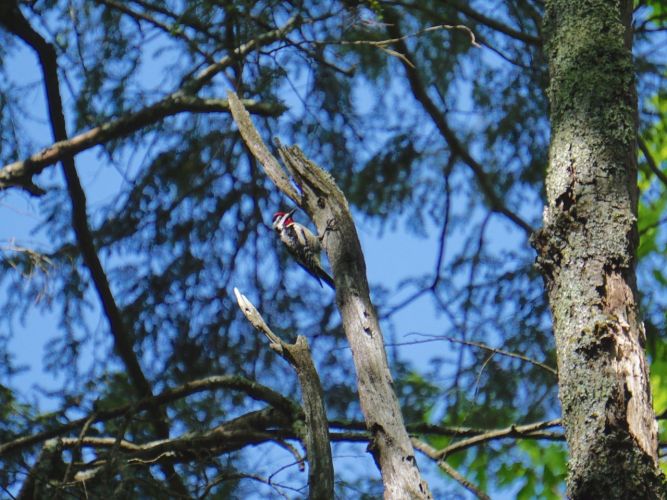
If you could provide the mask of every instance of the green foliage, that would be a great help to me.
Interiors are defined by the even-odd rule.
[[[664,225],[667,218],[667,184],[655,173],[656,169],[664,174],[667,170],[667,95],[663,88],[651,88],[650,93],[639,106],[647,118],[647,125],[641,131],[641,137],[646,151],[639,155],[639,178],[638,185],[640,193],[638,216],[640,243],[638,251],[640,288],[642,292],[642,304],[646,318],[647,348],[651,363],[650,379],[653,399],[653,406],[657,415],[662,416],[658,421],[659,431],[659,440],[662,444],[667,438],[667,429],[664,418],[667,407],[667,364],[664,360],[667,353],[667,340],[665,336],[665,326],[667,325],[666,304],[662,298],[667,290],[667,277],[664,272],[667,261],[666,239]],[[664,2],[650,0],[641,3],[643,7],[640,26],[655,29],[664,28],[667,18],[667,7]],[[666,75],[664,68],[657,67],[652,70],[658,72],[663,80]],[[660,462],[663,473],[667,472],[666,463]],[[646,65],[650,68],[651,60]]]
[[[440,393],[439,388],[426,379],[419,372],[412,372],[406,374],[400,375],[396,383],[396,392],[401,402],[401,406],[404,410],[403,416],[406,422],[413,423],[429,422],[432,417],[432,412],[436,402],[436,396]]]
[[[647,159],[643,153],[639,158],[639,182],[640,197],[638,210],[640,243],[638,251],[639,267],[639,278],[646,284],[642,288],[653,292],[642,294],[642,304],[647,316],[647,328],[649,339],[649,352],[654,363],[658,363],[659,357],[656,350],[664,340],[665,314],[665,303],[661,298],[667,290],[667,276],[663,273],[667,262],[667,240],[663,225],[667,219],[667,184],[653,171],[656,169],[664,173],[667,169],[667,100],[663,90],[646,100],[646,109],[651,118],[650,126],[643,130],[641,139],[649,156]]]
[[[566,473],[567,456],[565,446],[561,444],[549,444],[545,445],[536,441],[522,440],[517,447],[520,451],[517,461],[507,464],[503,463],[498,473],[499,483],[504,486],[512,486],[518,481],[521,485],[516,494],[517,499],[528,500],[533,498],[550,499],[556,500],[562,498],[564,494],[564,481]]]
[[[386,216],[392,212],[402,213],[406,205],[411,204],[411,196],[414,192],[411,179],[414,183],[413,170],[413,165],[421,155],[415,149],[412,138],[406,135],[392,137],[376,155],[372,157],[351,180],[351,184],[348,189],[349,201],[357,205],[369,214]],[[368,192],[368,185],[387,186],[387,189]]]

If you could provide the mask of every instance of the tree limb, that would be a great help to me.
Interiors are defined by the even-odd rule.
[[[250,149],[264,167],[268,175],[283,192],[308,213],[316,225],[333,270],[336,287],[337,303],[343,319],[344,330],[351,347],[357,375],[360,401],[367,428],[372,435],[369,449],[382,473],[386,499],[432,498],[427,484],[421,476],[417,467],[413,448],[405,428],[399,404],[394,390],[380,328],[374,307],[370,300],[364,257],[347,201],[330,174],[307,159],[298,147],[284,147],[278,143],[279,153],[291,177],[300,188],[302,194],[295,193],[285,173],[268,151],[235,93],[229,92],[228,96],[234,116],[242,136]]]
[[[667,188],[667,175],[664,174],[660,168],[658,168],[652,155],[648,149],[648,147],[644,140],[640,137],[638,137],[638,146],[644,157],[649,168],[663,184]]]
[[[561,419],[556,419],[549,421],[539,422],[523,425],[512,425],[506,428],[489,431],[452,444],[442,449],[437,452],[437,458],[442,459],[453,453],[479,444],[483,442],[510,437],[533,436],[536,432],[544,429],[561,425]],[[539,439],[559,440],[563,440],[563,434],[558,434],[549,433],[540,435]]]
[[[437,460],[438,467],[446,473],[478,498],[484,500],[490,500],[490,497],[480,490],[478,487],[468,480],[452,467],[443,460]],[[417,449],[429,457],[435,459],[437,455],[437,451],[432,447],[426,443],[413,438],[412,442],[416,449]]]
[[[417,69],[411,62],[413,58],[411,57],[400,30],[397,16],[387,8],[384,14],[388,21],[387,30],[389,35],[396,39],[395,45],[397,52],[405,56],[399,59],[404,68],[410,86],[415,99],[420,102],[455,155],[461,158],[469,167],[475,176],[477,183],[492,211],[503,215],[519,227],[528,235],[532,234],[533,228],[517,214],[507,208],[503,201],[496,193],[493,183],[486,173],[482,165],[477,162],[458,139],[445,118],[428,94]]]
[[[220,112],[229,112],[229,105],[227,99],[206,99],[174,93],[151,105],[127,116],[113,120],[65,140],[57,141],[24,160],[5,165],[0,170],[0,191],[12,187],[20,187],[34,195],[44,194],[43,191],[32,184],[32,177],[40,173],[47,167],[61,160],[66,156],[71,156],[96,146],[118,138],[127,136],[143,128],[158,122],[170,116],[185,112],[209,113]],[[286,109],[280,104],[259,103],[252,100],[246,100],[249,110],[257,114],[267,116],[278,116]]]
[[[507,437],[517,437],[531,439],[564,440],[563,436],[559,434],[555,435],[551,433],[541,433],[540,430],[561,425],[560,418],[548,421],[542,421],[519,425],[513,424],[508,427],[501,429],[492,429],[471,427],[455,426],[447,426],[425,423],[421,423],[407,424],[407,428],[410,434],[430,435],[443,437],[447,436],[454,437],[466,437],[477,438],[485,435],[485,439],[478,440],[479,442]],[[334,429],[342,429],[360,431],[364,429],[364,423],[356,421],[339,421],[335,420],[330,422],[330,427]]]
[[[123,318],[112,294],[108,280],[97,254],[87,219],[86,197],[78,176],[72,155],[65,155],[61,160],[64,174],[72,206],[72,224],[84,262],[90,273],[105,314],[108,320],[116,351],[126,368],[133,387],[139,397],[152,397],[151,385],[145,376],[134,351],[131,339],[123,323]],[[67,135],[64,114],[59,86],[58,71],[55,49],[39,33],[35,31],[20,11],[17,4],[0,11],[0,21],[6,29],[28,44],[37,54],[42,70],[51,127],[55,141],[67,140]],[[160,413],[157,407],[149,407],[151,423],[159,438],[169,438],[169,426],[165,415]],[[173,468],[166,465],[162,469],[172,489],[180,494],[187,495],[187,490]]]
[[[273,42],[298,25],[298,17],[292,17],[281,27],[260,35],[240,46],[234,51],[201,71],[197,76],[184,84],[182,88],[172,93],[155,103],[128,116],[113,120],[80,134],[69,140],[61,139],[50,146],[32,155],[27,159],[6,165],[0,169],[0,190],[15,186],[22,188],[34,195],[44,194],[42,190],[33,184],[32,177],[40,173],[48,166],[60,161],[67,156],[72,156],[92,147],[129,134],[172,115],[185,111],[204,112],[229,111],[227,100],[217,99],[202,99],[194,96],[199,90],[212,80],[214,76],[229,66],[237,59],[256,49]],[[251,101],[251,111],[266,115],[280,115],[284,110],[283,106],[258,103]],[[6,11],[12,10],[7,7],[3,7]]]
[[[231,389],[243,392],[255,400],[266,402],[287,415],[298,416],[301,411],[300,407],[290,400],[269,388],[240,376],[223,375],[225,376],[213,376],[187,383],[172,389],[168,389],[157,395],[149,398],[145,398],[133,404],[129,404],[106,410],[95,410],[92,423],[104,422],[119,417],[131,415],[145,410],[154,405],[163,405],[202,391],[221,389]],[[7,455],[36,444],[81,428],[91,419],[91,415],[87,416],[41,432],[17,438],[11,441],[0,444],[0,457]]]
[[[271,407],[260,410],[248,413],[205,432],[187,433],[175,438],[164,439],[138,444],[124,439],[120,441],[119,449],[125,454],[124,459],[130,461],[134,459],[135,463],[146,462],[171,463],[189,461],[201,454],[203,450],[212,455],[236,451],[248,445],[283,439],[281,431],[275,429],[286,429],[286,435],[291,438],[296,435],[288,430],[293,423],[289,417]],[[118,440],[114,437],[87,437],[81,438],[60,438],[63,448],[71,449],[81,444],[87,447],[112,449]],[[102,459],[94,462],[89,466],[102,465]]]
[[[254,328],[266,335],[270,342],[270,347],[293,366],[297,374],[303,398],[306,426],[306,430],[304,438],[309,466],[309,498],[316,500],[321,499],[334,498],[334,473],[328,429],[328,422],[324,402],[324,395],[319,376],[313,363],[306,338],[300,335],[294,344],[286,343],[270,329],[258,311],[245,295],[241,294],[238,289],[234,287],[234,292],[240,309]]]

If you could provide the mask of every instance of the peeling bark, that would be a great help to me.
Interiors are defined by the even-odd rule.
[[[570,449],[568,496],[575,498],[660,498],[665,495],[657,460],[657,426],[652,407],[648,368],[643,349],[645,338],[643,325],[639,317],[635,275],[637,194],[636,181],[636,96],[629,34],[632,2],[599,0],[554,0],[547,2],[544,26],[549,63],[552,140],[546,185],[547,203],[544,213],[544,227],[533,238],[551,305],[558,357],[560,395],[566,436]]]

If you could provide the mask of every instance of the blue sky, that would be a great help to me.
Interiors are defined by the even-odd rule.
[[[394,228],[379,234],[373,223],[359,221],[358,229],[365,255],[370,283],[394,290],[404,279],[432,272],[436,261],[438,228],[431,226],[426,229],[427,237],[419,237],[405,230],[411,221],[405,219]],[[13,325],[17,333],[10,342],[16,363],[29,368],[12,382],[13,386],[38,401],[43,411],[54,409],[49,399],[32,390],[35,384],[47,389],[59,387],[61,381],[42,369],[46,346],[49,340],[62,334],[57,328],[57,318],[34,306],[31,312],[21,324]],[[48,234],[33,231],[40,220],[38,201],[16,191],[0,193],[0,244],[6,249],[13,245],[49,250]],[[51,143],[51,134],[46,122],[44,100],[36,59],[28,49],[23,48],[8,61],[9,73],[16,82],[26,85],[27,98],[31,103],[30,113],[34,117],[28,132],[36,150]],[[90,213],[94,215],[97,209],[113,201],[123,181],[121,173],[107,166],[94,149],[77,156],[79,172],[88,197]],[[411,333],[440,334],[446,330],[447,320],[435,314],[431,296],[425,295],[394,315],[392,329],[384,328],[387,342],[403,343],[415,340]],[[433,356],[448,356],[458,347],[443,343],[418,343],[400,348],[400,357],[418,366],[427,366]],[[515,246],[522,236],[500,217],[494,217],[486,237],[499,248]],[[358,445],[349,459],[341,457],[338,462],[343,469],[359,470],[361,459],[364,469],[374,469],[374,464]],[[161,62],[159,58],[146,58],[147,64],[140,69],[146,86],[159,86],[160,82],[155,79]],[[89,312],[88,319],[100,336],[99,342],[104,344],[105,321],[98,307]],[[140,164],[142,155],[140,151],[126,158],[129,171],[134,171]],[[43,177],[49,179],[60,178],[60,165],[49,167]],[[390,303],[398,303],[411,293],[410,288],[393,295]],[[100,353],[89,349],[82,363],[94,363]],[[263,453],[256,460],[273,465]],[[371,93],[365,96],[362,90],[359,100],[372,99]],[[432,479],[436,473],[430,463],[427,467]],[[32,151],[20,151],[19,157],[29,155]],[[464,244],[451,239],[449,245]],[[291,459],[288,454],[284,459],[288,464]],[[49,300],[48,294],[38,300]],[[441,481],[431,480],[434,486]],[[291,272],[302,272],[294,267]],[[302,145],[307,155],[307,145]],[[66,95],[66,103],[72,103]],[[532,202],[528,208],[537,206]],[[7,293],[3,287],[0,293]]]

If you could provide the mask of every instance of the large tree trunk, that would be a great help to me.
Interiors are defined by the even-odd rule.
[[[657,426],[652,407],[648,369],[643,347],[644,331],[638,312],[635,269],[637,239],[636,138],[636,102],[630,28],[632,2],[628,0],[548,0],[544,22],[545,48],[549,60],[552,139],[546,186],[548,204],[544,212],[544,228],[533,238],[549,295],[557,346],[560,392],[566,437],[570,450],[568,494],[571,498],[662,498],[663,487],[657,460]]]

